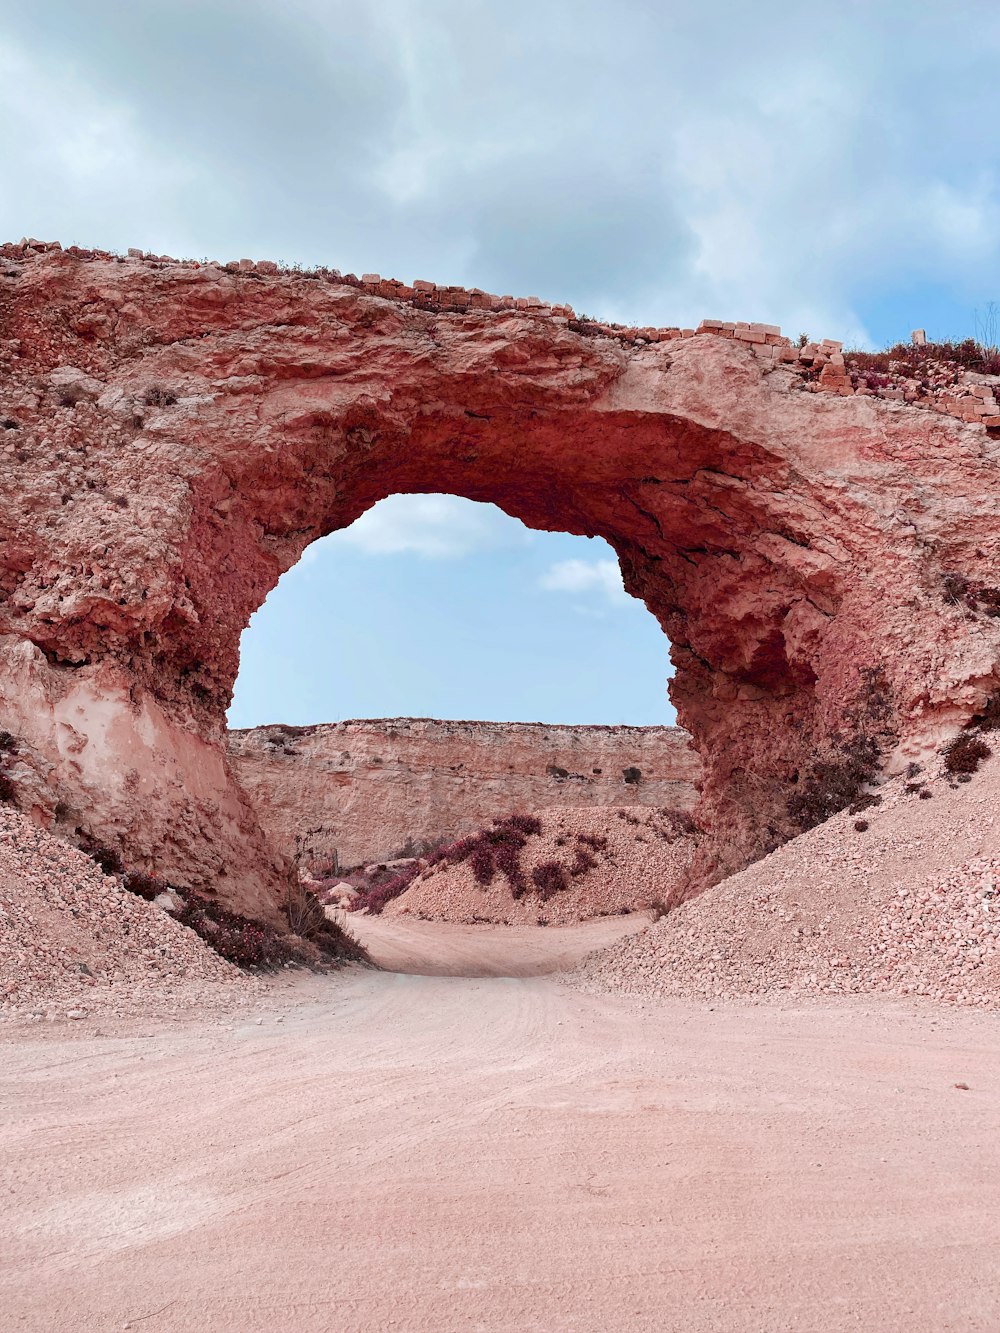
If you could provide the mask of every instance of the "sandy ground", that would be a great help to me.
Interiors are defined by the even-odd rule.
[[[461,977],[529,977],[569,970],[594,951],[602,950],[647,928],[652,917],[646,912],[593,920],[571,926],[540,928],[535,927],[475,925],[390,917],[386,915],[374,918],[340,911],[334,913],[334,919],[367,949],[370,959],[385,970],[413,974]]]
[[[258,1011],[175,1019],[9,1026],[0,1033],[0,1308],[4,1330],[169,1333],[384,1330],[755,1330],[836,1333],[857,1328],[929,1333],[1000,1328],[1000,1060],[995,1016],[872,995],[807,1001],[785,1007],[583,994],[555,976],[418,976],[422,969],[498,971],[534,970],[594,946],[597,930],[622,930],[617,919],[584,927],[574,947],[569,929],[444,930],[430,923],[366,922],[369,944],[407,973],[351,968],[336,977],[281,979]]]

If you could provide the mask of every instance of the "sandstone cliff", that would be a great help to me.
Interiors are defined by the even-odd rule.
[[[698,330],[622,330],[576,320],[570,310],[458,290],[327,273],[275,273],[273,265],[204,266],[133,255],[126,259],[28,242],[0,248],[0,720],[20,741],[9,775],[26,810],[90,830],[179,881],[218,888],[244,909],[266,910],[283,867],[225,758],[224,719],[238,665],[239,635],[268,592],[314,539],[346,524],[392,492],[443,491],[495,503],[533,527],[604,536],[618,552],[627,588],[655,614],[674,646],[673,701],[706,766],[698,820],[719,832],[704,878],[742,864],[796,831],[789,805],[843,742],[872,729],[891,770],[926,752],[985,706],[1000,682],[1000,479],[994,380],[955,400],[900,401],[854,385],[836,343],[794,349],[773,328],[715,323]]]
[[[456,838],[516,809],[537,811],[564,806],[640,806],[688,811],[695,805],[701,766],[685,732],[671,727],[550,726],[541,724],[445,721],[403,718],[344,722],[312,727],[269,726],[228,732],[227,743],[234,771],[271,843],[289,857],[301,849],[306,866],[334,859],[343,867],[408,854],[408,849],[441,837]]]

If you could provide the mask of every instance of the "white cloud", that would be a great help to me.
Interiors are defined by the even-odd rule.
[[[874,336],[883,294],[888,320],[901,333],[922,322],[931,287],[947,294],[956,313],[996,296],[1000,287],[1000,166],[996,146],[1000,8],[987,0],[964,0],[959,23],[939,9],[886,0],[881,6],[848,6],[825,26],[822,44],[808,25],[789,25],[785,15],[722,0],[713,8],[642,4],[617,7],[590,0],[546,6],[525,0],[494,6],[462,0],[386,0],[374,7],[347,0],[149,0],[128,7],[111,0],[51,0],[45,5],[7,6],[0,24],[0,225],[5,232],[111,246],[138,245],[180,254],[282,258],[568,300],[584,311],[629,322],[693,325],[703,316],[757,319],[852,341]],[[198,10],[198,41],[175,14]]]
[[[133,244],[148,248],[193,249],[197,231],[186,227],[180,200],[198,198],[207,209],[217,203],[210,184],[183,155],[154,150],[139,130],[127,101],[99,96],[67,66],[38,67],[11,43],[0,46],[0,119],[4,184],[0,194],[0,233],[5,241],[26,234],[46,239],[123,248]]]
[[[324,544],[352,547],[368,555],[384,556],[410,553],[429,559],[457,559],[476,552],[520,545],[530,540],[530,535],[518,521],[507,516],[494,505],[476,503],[453,495],[429,494],[425,495],[394,495],[376,504],[350,526],[326,538]]]
[[[620,568],[616,560],[602,560],[590,561],[574,558],[556,562],[542,575],[539,584],[544,590],[577,594],[596,594],[613,603],[620,603],[629,600],[624,588]]]

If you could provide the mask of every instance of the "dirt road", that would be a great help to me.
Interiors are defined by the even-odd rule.
[[[189,1014],[98,1035],[91,1024],[1,1031],[0,1050],[0,1327],[21,1333],[227,1333],[412,1330],[656,1330],[823,1333],[857,1329],[927,1333],[1000,1329],[1000,1063],[996,1017],[897,1002],[785,1008],[630,1002],[581,994],[552,977],[439,976],[357,970],[267,991],[265,1004],[228,1020]],[[566,955],[572,943],[552,929],[489,944],[439,937],[438,965],[496,971],[501,952]],[[397,921],[382,946],[399,966],[432,970],[433,932],[416,932],[409,947]]]

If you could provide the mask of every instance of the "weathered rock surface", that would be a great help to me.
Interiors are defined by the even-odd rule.
[[[688,811],[695,805],[702,764],[683,730],[666,727],[615,727],[448,721],[404,718],[354,721],[311,727],[269,726],[228,732],[227,743],[233,769],[271,843],[289,857],[301,850],[304,866],[330,861],[343,867],[387,859],[434,839],[470,833],[515,809],[539,811],[564,806],[640,806]]]
[[[180,882],[214,886],[245,910],[265,910],[281,867],[225,759],[224,716],[237,670],[239,634],[271,588],[310,543],[393,492],[445,491],[495,503],[533,527],[604,536],[619,553],[627,587],[657,615],[674,647],[673,699],[706,764],[699,819],[717,830],[716,853],[700,872],[715,877],[789,836],[788,799],[870,699],[864,668],[883,672],[891,769],[924,753],[981,708],[998,683],[999,623],[986,603],[953,596],[955,578],[988,590],[1000,581],[1000,444],[980,406],[966,419],[853,391],[835,344],[820,344],[808,367],[778,334],[761,326],[710,327],[696,336],[583,325],[561,311],[466,292],[422,293],[399,284],[95,255],[27,245],[0,248],[0,726],[25,739],[13,777],[37,819],[64,813]]]

